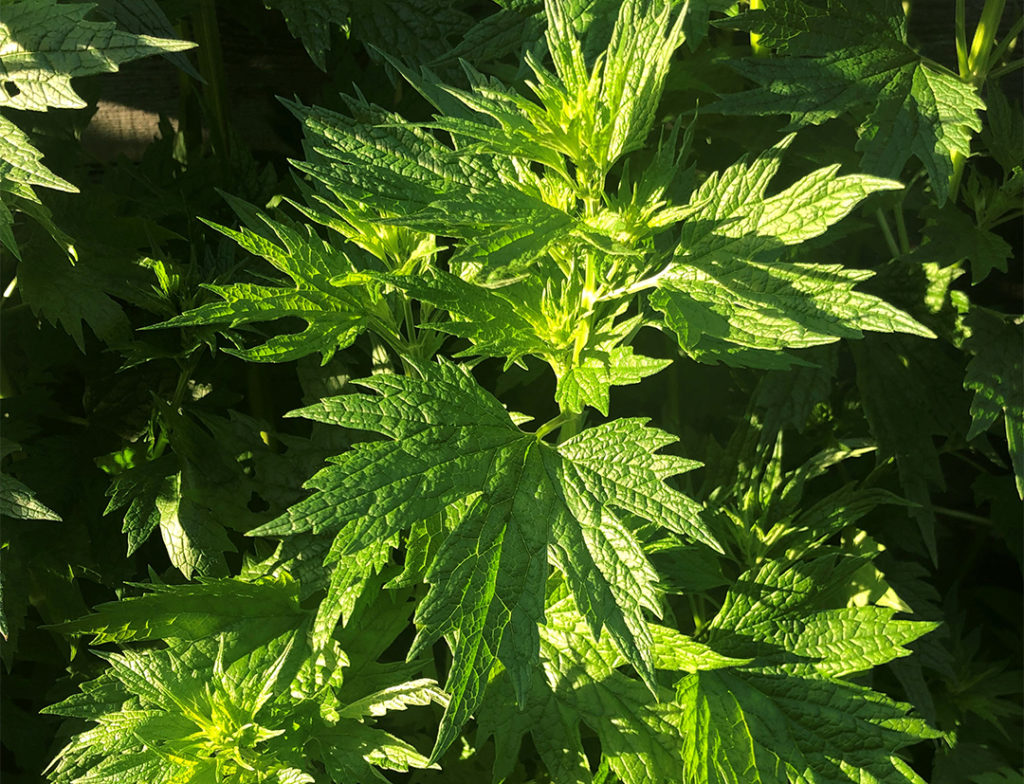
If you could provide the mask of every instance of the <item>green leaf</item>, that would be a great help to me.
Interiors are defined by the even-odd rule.
[[[221,636],[236,650],[251,651],[301,624],[308,614],[299,607],[296,583],[288,579],[251,581],[233,579],[209,579],[199,583],[182,585],[138,584],[146,591],[143,595],[97,605],[93,614],[52,627],[58,631],[69,634],[91,634],[93,644],[161,639],[195,641]]]
[[[56,175],[40,163],[43,155],[31,143],[28,136],[6,117],[0,116],[0,183],[10,182],[19,183],[26,186],[38,186],[66,192],[78,193],[77,187]]]
[[[967,215],[950,204],[941,209],[931,208],[921,212],[927,221],[924,231],[924,242],[912,252],[911,257],[924,263],[937,263],[941,268],[960,263],[966,260],[970,262],[972,286],[980,283],[995,269],[1006,273],[1008,260],[1013,256],[1013,249],[1006,241],[991,231],[983,229]]]
[[[1024,380],[1024,372],[1021,349],[1024,345],[1024,333],[1019,322],[1008,322],[985,310],[978,308],[972,310],[966,321],[971,332],[965,346],[973,355],[967,366],[963,387],[974,393],[970,409],[972,422],[966,438],[973,439],[985,432],[1002,417],[1004,421],[1006,439],[1019,496],[1024,500]]]
[[[546,7],[548,22],[546,37],[556,71],[566,91],[567,125],[578,124],[580,145],[602,173],[621,156],[642,146],[653,122],[673,53],[682,42],[683,11],[673,15],[671,3],[629,1],[621,4],[608,46],[589,74],[582,48],[569,21],[569,3],[564,0],[547,0]]]
[[[789,114],[795,123],[817,123],[849,112],[858,124],[858,149],[863,153],[862,164],[867,171],[886,177],[899,177],[912,155],[923,164],[940,207],[947,199],[954,155],[969,156],[972,134],[982,130],[977,112],[986,108],[973,87],[937,64],[920,56],[907,42],[905,13],[898,3],[888,0],[853,3],[845,0],[823,3],[800,0],[782,0],[731,20],[729,25],[760,33],[762,45],[775,47],[780,57],[754,58],[736,63],[735,68],[762,86],[725,98],[710,109],[725,114]]]
[[[738,579],[710,626],[708,641],[716,649],[740,655],[761,652],[757,661],[762,667],[775,666],[797,674],[815,673],[830,677],[842,676],[866,670],[910,653],[903,645],[935,629],[938,624],[913,621],[893,620],[895,609],[871,606],[818,609],[834,577],[829,572],[835,562],[826,555],[808,563],[789,566],[777,561],[768,561],[758,569],[747,572]]]
[[[769,560],[738,578],[709,628],[707,642],[713,649],[735,656],[751,656],[755,661],[739,669],[696,672],[677,683],[677,698],[683,706],[682,732],[686,775],[700,782],[845,782],[871,777],[872,781],[922,784],[922,780],[894,756],[902,748],[920,740],[940,736],[921,720],[907,715],[910,707],[870,689],[840,680],[838,676],[868,669],[910,652],[901,646],[934,629],[938,624],[892,620],[894,610],[877,607],[835,607],[863,560],[822,556],[806,562],[789,563]]]
[[[959,388],[963,375],[962,358],[943,344],[913,341],[897,336],[873,336],[862,344],[852,344],[857,372],[857,380],[871,432],[878,444],[880,460],[895,456],[901,486],[907,499],[921,506],[910,510],[921,531],[925,546],[933,559],[937,557],[934,528],[935,517],[931,507],[930,491],[944,489],[945,482],[933,436],[961,435],[967,430],[966,413],[968,403]],[[919,404],[921,396],[941,384],[947,392],[932,399],[932,404],[923,410]],[[907,411],[915,411],[915,416],[907,416]]]
[[[99,11],[114,21],[129,33],[152,35],[169,38],[176,34],[174,27],[157,0],[99,0],[96,4]],[[186,56],[177,52],[164,52],[160,55],[200,83],[204,83],[203,77],[193,66]]]
[[[324,0],[320,2],[310,3],[303,0],[264,0],[264,5],[268,8],[274,8],[282,14],[292,35],[300,40],[314,63],[322,70],[326,70],[326,54],[331,49],[331,33],[341,30],[348,32],[351,4],[346,0]]]
[[[557,380],[556,399],[563,410],[575,413],[581,412],[586,405],[594,407],[606,417],[609,413],[609,391],[612,386],[635,384],[671,365],[671,360],[661,360],[634,354],[630,346],[617,346],[606,352],[596,349],[586,351],[581,355],[579,363],[573,366]]]
[[[288,104],[305,127],[307,162],[293,162],[298,169],[309,175],[346,204],[360,205],[388,218],[388,222],[443,236],[464,238],[459,257],[483,261],[497,270],[516,261],[522,263],[539,254],[574,223],[569,215],[544,201],[540,194],[526,192],[516,171],[498,171],[492,158],[470,147],[456,151],[440,143],[433,135],[363,101],[347,99],[353,119],[324,109]]]
[[[28,0],[6,5],[0,25],[0,80],[15,87],[0,89],[0,107],[42,111],[48,108],[83,108],[87,104],[71,88],[71,78],[78,76],[117,71],[119,64],[154,54],[183,51],[195,47],[191,42],[132,34],[117,30],[113,23],[87,21],[85,17],[91,6],[87,4],[69,3],[59,4],[54,0]]]
[[[429,328],[472,340],[473,349],[462,353],[503,358],[507,367],[528,354],[543,356],[548,353],[549,345],[545,338],[546,325],[541,324],[543,317],[531,303],[537,300],[536,285],[526,281],[521,284],[512,283],[499,287],[482,286],[464,280],[443,270],[434,269],[425,275],[380,276],[388,283],[402,290],[411,297],[453,314],[457,320],[442,323],[430,322]]]
[[[782,784],[814,781],[826,784],[846,784],[850,781],[868,780],[886,784],[924,784],[895,754],[900,749],[924,739],[938,737],[923,721],[905,716],[909,707],[864,687],[834,680],[726,671],[693,673],[679,683],[677,698],[684,707],[681,728],[684,768],[689,781],[712,784],[756,782],[760,784]]]
[[[55,246],[44,244],[34,248],[31,261],[20,265],[18,278],[23,298],[33,311],[55,326],[59,324],[72,338],[83,353],[86,349],[83,322],[100,338],[110,346],[127,345],[131,335],[130,323],[122,307],[107,294],[105,277],[91,265],[88,258],[74,264],[68,254]]]
[[[223,645],[208,652],[194,648],[183,654],[171,650],[124,651],[118,654],[102,654],[110,666],[106,678],[115,680],[125,695],[121,707],[90,716],[97,726],[73,737],[53,761],[51,776],[56,783],[78,781],[115,782],[153,771],[157,782],[214,780],[257,767],[265,775],[290,769],[283,759],[295,742],[301,743],[304,727],[289,722],[288,689],[303,651],[295,643],[298,638],[289,633],[229,663],[225,660]],[[61,702],[45,711],[62,715],[66,710],[81,711],[83,701],[73,698],[70,707]],[[83,697],[100,697],[108,708],[109,695],[91,693],[83,689]],[[296,780],[291,772],[283,780]]]
[[[785,247],[819,236],[873,192],[900,187],[896,182],[860,175],[836,176],[838,166],[825,167],[809,174],[778,194],[766,198],[765,191],[779,167],[781,152],[792,142],[792,135],[748,164],[745,159],[721,172],[710,175],[691,198],[692,203],[708,206],[684,224],[673,261],[657,278],[658,288],[652,293],[651,304],[662,312],[684,351],[699,359],[772,368],[769,352],[813,346],[861,336],[862,331],[901,332],[933,337],[932,332],[905,313],[874,296],[852,290],[855,285],[872,277],[869,271],[847,269],[838,265],[783,262],[778,259]]]
[[[233,206],[245,217],[250,215],[279,240],[280,244],[245,226],[237,231],[209,222],[210,226],[235,241],[244,249],[266,260],[293,280],[293,287],[244,283],[206,286],[224,301],[206,304],[149,328],[196,326],[209,324],[233,327],[292,318],[305,320],[308,326],[301,332],[274,335],[261,344],[247,348],[225,349],[227,353],[252,361],[265,362],[287,362],[319,351],[325,365],[337,350],[349,346],[365,328],[378,298],[367,290],[368,279],[360,274],[348,256],[320,238],[307,226],[292,228],[257,212],[243,202],[231,199]]]
[[[638,420],[620,420],[585,431],[555,448],[516,427],[500,403],[479,387],[466,370],[444,363],[417,367],[422,378],[377,376],[358,383],[380,392],[378,397],[356,394],[328,399],[300,413],[316,420],[376,431],[395,440],[359,444],[309,482],[319,491],[252,535],[287,535],[307,531],[336,534],[335,554],[357,551],[441,512],[455,501],[480,494],[441,546],[427,576],[433,586],[416,613],[419,631],[412,655],[444,634],[453,637],[455,656],[447,687],[453,698],[443,718],[434,758],[446,748],[477,705],[496,657],[508,668],[518,695],[524,696],[537,655],[537,623],[543,620],[543,597],[549,550],[569,581],[596,635],[604,626],[631,663],[650,680],[652,671],[642,608],[656,610],[655,576],[632,533],[616,521],[615,508],[715,546],[698,517],[699,506],[662,483],[669,476],[696,467],[696,462],[654,453],[673,439]]]
[[[538,675],[518,713],[507,708],[513,696],[508,678],[499,675],[492,684],[478,714],[481,738],[495,737],[494,780],[500,780],[513,765],[523,737],[528,733],[554,781],[591,783],[592,777],[580,737],[580,722],[587,724],[598,736],[603,761],[627,784],[676,780],[681,763],[680,711],[667,689],[659,688],[657,701],[643,685],[616,669],[626,662],[614,647],[593,637],[588,624],[569,599],[561,599],[547,607],[547,620],[540,633],[544,676]],[[648,632],[654,641],[655,667],[669,671],[692,671],[744,664],[744,660],[720,656],[708,647],[666,627],[648,623]]]
[[[38,500],[34,491],[23,483],[5,473],[0,473],[0,515],[10,518],[29,520],[38,520],[61,521],[62,517]]]

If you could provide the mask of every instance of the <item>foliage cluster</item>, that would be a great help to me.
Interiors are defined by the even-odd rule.
[[[0,269],[3,275],[2,606],[4,778],[13,782],[482,782],[577,784],[963,783],[1021,782],[1021,579],[1024,482],[1024,329],[1020,256],[1024,163],[1019,2],[951,3],[947,26],[921,28],[932,6],[894,0],[496,0],[272,0],[217,4],[210,0],[0,0]],[[88,143],[91,117],[155,55],[177,74],[178,102],[140,158],[103,158]],[[252,58],[253,41],[281,62],[311,64],[260,105],[274,139],[258,141],[240,107],[243,92],[269,97]],[[232,35],[250,59],[232,67]]]

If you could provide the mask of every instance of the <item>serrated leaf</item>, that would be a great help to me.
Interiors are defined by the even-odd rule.
[[[579,166],[584,155],[603,173],[621,156],[642,146],[653,122],[673,53],[682,42],[683,12],[674,13],[670,3],[628,1],[621,4],[603,57],[589,70],[572,24],[569,5],[565,0],[547,0],[546,10],[549,23],[546,37],[556,71],[565,91],[560,110],[562,128],[576,128],[578,150],[567,150]],[[536,63],[530,63],[542,85],[534,89],[551,113],[554,103],[550,95],[557,88]],[[552,90],[543,90],[545,81],[553,86]]]
[[[72,193],[79,192],[77,187],[56,175],[41,163],[42,153],[33,146],[25,133],[6,117],[0,115],[0,183],[8,181],[28,186],[38,186]]]
[[[326,70],[326,54],[330,49],[332,32],[344,29],[347,33],[350,20],[351,3],[346,0],[324,0],[320,2],[310,3],[303,0],[264,0],[264,6],[278,10],[282,14],[292,35],[300,40],[313,62],[322,70]]]
[[[234,549],[221,523],[200,503],[193,499],[187,491],[189,480],[183,478],[183,472],[179,472],[168,477],[155,501],[156,510],[159,515],[160,529],[165,547],[172,564],[189,580],[193,574],[215,576],[226,571],[223,553]]]
[[[99,11],[113,20],[129,33],[140,34],[169,38],[176,35],[175,29],[157,0],[99,0],[96,4]],[[200,83],[206,82],[186,56],[178,52],[164,52],[160,55]]]
[[[606,417],[609,412],[609,391],[612,386],[636,384],[670,365],[671,360],[662,360],[636,355],[630,346],[618,346],[607,352],[596,350],[586,352],[578,363],[557,380],[556,398],[563,410],[579,413],[588,405],[594,407]]]
[[[966,439],[976,438],[1003,417],[1007,443],[1019,496],[1024,500],[1024,390],[1022,352],[1024,345],[1024,334],[1019,323],[1008,323],[981,309],[972,312],[967,320],[972,332],[965,346],[974,354],[967,366],[964,388],[975,393],[970,408],[972,420]]]
[[[81,108],[87,105],[71,88],[71,79],[76,76],[118,71],[118,64],[154,54],[183,51],[195,47],[191,42],[133,34],[117,30],[113,23],[88,21],[84,18],[90,9],[90,5],[73,3],[58,4],[55,0],[36,0],[6,5],[0,25],[0,79],[16,88],[0,90],[0,106],[41,111],[49,108]]]
[[[777,260],[785,247],[819,236],[873,192],[900,187],[891,181],[859,175],[835,177],[838,167],[828,167],[809,174],[775,196],[765,197],[767,186],[778,170],[781,152],[793,141],[791,135],[748,164],[744,159],[720,173],[712,174],[693,195],[692,201],[708,205],[695,219],[684,222],[674,260],[659,276],[650,303],[662,312],[684,351],[697,358],[758,367],[788,366],[789,359],[773,360],[769,352],[812,346],[861,336],[862,330],[888,332],[899,331],[933,338],[933,333],[902,311],[872,295],[854,291],[854,286],[870,277],[871,273],[834,265],[785,262]]]
[[[863,344],[852,344],[857,370],[857,381],[872,434],[879,444],[879,458],[895,456],[900,482],[907,499],[921,506],[910,511],[918,523],[926,547],[934,560],[936,553],[934,528],[935,518],[931,507],[930,492],[946,487],[933,437],[961,433],[967,429],[966,418],[967,403],[962,393],[956,394],[963,371],[960,357],[941,344],[913,342],[898,336],[873,336]],[[918,404],[921,394],[944,383],[945,394],[933,398],[933,404],[924,410]],[[907,417],[906,411],[916,411],[915,416]]]
[[[255,769],[284,781],[312,781],[297,775],[295,767],[284,762],[296,744],[302,745],[311,728],[289,720],[288,700],[292,698],[287,688],[304,656],[300,635],[289,633],[267,642],[231,661],[225,660],[223,643],[179,649],[126,650],[113,654],[101,654],[110,666],[97,682],[117,683],[125,697],[122,704],[89,717],[97,726],[73,737],[70,743],[61,750],[51,766],[51,779],[57,782],[115,782],[153,771],[155,781],[214,781],[240,769]],[[80,713],[83,700],[74,697],[45,710],[51,714]],[[81,697],[108,700],[110,689],[96,690],[85,684]]]
[[[1006,241],[991,231],[982,229],[975,221],[952,205],[948,205],[942,209],[932,208],[923,210],[922,214],[927,220],[922,244],[909,255],[911,259],[925,263],[934,263],[943,268],[968,260],[970,264],[972,285],[976,285],[985,279],[993,270],[1006,271],[1008,261],[1013,255],[1013,249]]]
[[[112,346],[128,344],[131,334],[130,323],[121,305],[107,294],[104,277],[90,266],[88,258],[75,264],[61,248],[45,244],[35,248],[31,262],[20,266],[18,278],[24,300],[36,313],[55,326],[60,325],[73,339],[81,351],[85,353],[85,339],[83,324],[87,324],[97,337]]]
[[[729,25],[760,33],[763,45],[776,47],[781,57],[755,58],[737,63],[735,68],[762,86],[725,98],[710,109],[727,114],[789,114],[796,123],[817,123],[850,112],[859,124],[857,149],[863,153],[862,164],[867,171],[886,177],[898,177],[912,155],[923,164],[940,207],[947,200],[953,155],[969,156],[972,134],[982,130],[977,112],[986,108],[974,88],[932,61],[922,58],[907,42],[905,13],[898,3],[886,0],[856,3],[840,0],[823,5],[802,0],[783,0],[730,21]]]
[[[29,520],[61,521],[62,517],[38,500],[34,491],[23,483],[5,473],[0,473],[0,515],[10,518]]]
[[[569,599],[554,602],[547,610],[547,622],[542,629],[542,653],[548,686],[536,695],[531,691],[534,709],[549,702],[542,712],[555,727],[558,716],[564,724],[558,736],[573,741],[568,757],[571,761],[574,749],[580,749],[578,724],[582,721],[595,731],[600,740],[603,761],[626,784],[677,780],[681,764],[680,705],[672,701],[664,687],[659,689],[657,699],[637,681],[626,676],[617,669],[624,661],[620,653],[605,641],[595,641],[588,625]],[[668,671],[713,669],[738,665],[745,661],[719,655],[705,645],[667,628],[649,623],[648,632],[655,641],[655,667]],[[547,747],[548,741],[541,737],[542,727],[532,727],[533,741]],[[550,750],[547,758],[558,758],[557,752]]]
[[[248,348],[224,349],[229,353],[251,361],[268,362],[289,361],[319,352],[325,365],[337,350],[349,346],[364,329],[377,299],[367,289],[368,278],[361,276],[349,258],[315,235],[309,227],[293,228],[254,211],[242,202],[231,200],[242,215],[251,213],[279,242],[272,241],[246,226],[237,231],[211,222],[213,228],[235,241],[244,249],[263,258],[292,279],[294,287],[237,283],[224,286],[208,285],[223,301],[200,306],[149,328],[212,325],[240,326],[291,318],[303,319],[307,325],[302,332],[273,335],[264,342]]]
[[[396,440],[359,444],[310,481],[317,493],[290,509],[286,515],[250,533],[257,535],[286,535],[308,531],[338,534],[335,550],[340,556],[380,541],[470,495],[481,494],[440,547],[428,577],[433,586],[416,613],[420,630],[412,654],[444,634],[452,638],[456,657],[446,690],[453,696],[444,717],[434,757],[446,748],[477,705],[496,657],[508,668],[518,695],[524,695],[537,654],[537,623],[543,619],[543,598],[549,548],[575,591],[596,634],[605,627],[632,665],[650,677],[649,641],[635,637],[643,634],[641,607],[654,605],[653,574],[632,534],[609,524],[614,507],[710,544],[715,543],[698,518],[699,506],[661,483],[669,476],[694,467],[697,463],[655,453],[673,439],[638,420],[620,420],[584,432],[555,448],[516,428],[501,404],[478,386],[466,370],[444,363],[417,367],[422,377],[377,376],[358,383],[380,392],[378,397],[356,394],[329,399],[300,413],[310,418],[377,432]]]
[[[739,783],[749,781],[783,784],[811,781],[843,783],[864,778],[891,784],[923,781],[906,766],[895,762],[896,751],[920,740],[940,736],[921,720],[908,715],[910,707],[870,689],[839,680],[839,675],[861,671],[910,652],[900,646],[934,629],[938,624],[892,620],[894,610],[872,606],[835,608],[842,586],[854,576],[862,560],[822,556],[807,562],[768,561],[742,575],[728,593],[721,610],[710,625],[707,642],[713,649],[737,656],[752,656],[753,662],[737,669],[696,672],[677,683],[678,699],[684,707],[682,731],[686,772],[694,781]]]
[[[382,276],[383,280],[399,288],[413,298],[450,312],[459,318],[450,322],[430,324],[431,328],[471,340],[473,344],[472,354],[504,358],[507,366],[528,354],[542,355],[547,352],[548,346],[541,336],[543,328],[538,322],[541,317],[529,303],[535,296],[534,287],[527,282],[520,286],[513,284],[499,288],[479,286],[444,271],[435,269],[424,275]]]
[[[342,717],[358,719],[369,716],[374,717],[382,716],[391,711],[404,710],[411,706],[424,706],[433,702],[445,706],[448,702],[448,696],[439,689],[436,682],[431,679],[419,679],[373,693],[362,699],[347,705],[339,712]]]
[[[908,705],[894,701],[875,691],[841,681],[727,671],[689,674],[678,686],[678,698],[684,707],[681,731],[686,775],[694,781],[711,784],[739,784],[753,781],[762,784],[800,784],[806,781],[839,784],[868,779],[883,784],[924,784],[905,764],[897,764],[896,751],[918,741],[939,736],[921,720],[907,717]]]
[[[299,607],[296,582],[286,580],[248,582],[238,579],[214,579],[195,584],[175,585],[148,584],[140,586],[146,590],[144,595],[98,605],[93,614],[53,627],[57,631],[69,634],[91,634],[93,644],[161,639],[196,641],[220,635],[237,650],[250,651],[301,624],[308,614]]]

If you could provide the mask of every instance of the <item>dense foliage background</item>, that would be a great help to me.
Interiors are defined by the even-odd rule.
[[[1021,780],[1023,439],[1021,3],[784,0],[660,3],[419,0],[99,0],[0,0],[0,270],[2,274],[3,781],[32,783],[70,741],[53,780],[226,781],[395,781],[859,781],[1005,784]],[[529,570],[509,555],[485,565],[501,506],[563,526],[531,551]],[[464,458],[500,407],[518,413],[478,490]],[[551,109],[561,84],[568,98],[546,133],[511,115],[512,92]],[[612,286],[623,268],[666,257],[692,265],[673,282],[655,267]],[[412,461],[443,454],[428,482],[382,486]],[[568,545],[578,521],[595,564],[585,571]],[[585,67],[575,94],[566,77],[577,38]],[[728,263],[793,272],[749,280]],[[344,514],[369,485],[382,499]],[[539,612],[519,582],[540,578]],[[584,84],[605,63],[603,94]],[[832,728],[831,709],[861,722]],[[575,300],[598,292],[578,322]],[[541,95],[537,67],[557,86]],[[807,264],[843,265],[820,277]]]

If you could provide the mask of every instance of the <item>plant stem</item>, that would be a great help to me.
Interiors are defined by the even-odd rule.
[[[894,209],[899,247],[902,254],[910,253],[910,243],[902,208],[902,204],[898,204]]]
[[[572,415],[566,412],[562,412],[557,415],[537,428],[534,434],[539,439],[544,437],[554,430],[562,426],[568,419]]]
[[[946,516],[967,521],[986,526],[991,526],[991,522],[988,518],[942,506],[934,505],[929,506],[933,512]]]
[[[584,419],[584,414],[573,414],[568,417],[559,430],[558,441],[560,443],[565,441],[581,432]]]
[[[760,44],[761,34],[750,32],[750,43],[753,54],[758,57],[764,57],[768,56],[769,52],[768,48]],[[750,10],[760,10],[765,8],[765,0],[750,0],[749,5]]]
[[[214,0],[201,0],[199,9],[195,16],[195,34],[199,45],[198,56],[200,71],[207,83],[203,91],[207,100],[207,109],[211,126],[211,134],[218,160],[226,160],[228,153],[228,138],[226,115],[225,81],[222,55]]]
[[[1005,0],[986,0],[973,37],[970,50],[965,55],[966,45],[965,0],[957,0],[956,38],[959,76],[963,81],[980,91],[996,58],[992,50],[998,28],[1005,6]],[[949,187],[949,201],[956,201],[967,158],[957,150],[951,156],[953,170]],[[1001,46],[997,51],[1001,53],[1005,47]]]
[[[967,79],[969,72],[966,37],[965,0],[956,0],[955,21],[955,41],[959,75],[963,81]]]
[[[899,247],[884,215],[881,209],[876,209],[876,215],[887,246],[893,258],[897,258],[901,255]]]
[[[967,60],[969,81],[978,88],[984,81],[990,66],[990,56],[998,27],[1005,7],[1005,0],[986,0],[981,17],[976,28],[970,51]]]

